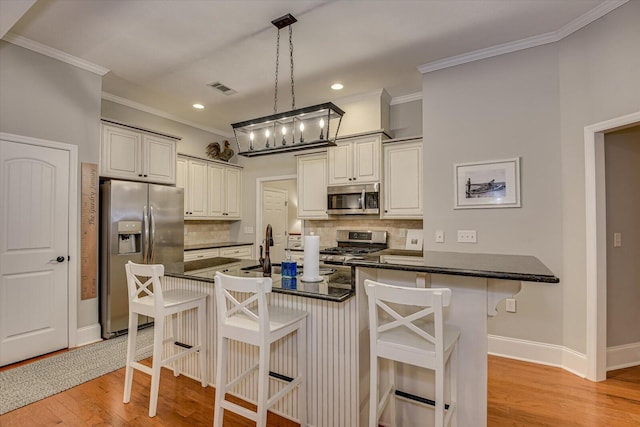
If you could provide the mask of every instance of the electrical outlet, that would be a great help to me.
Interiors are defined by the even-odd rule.
[[[477,241],[476,230],[458,230],[457,233],[457,241],[461,243],[477,243]]]
[[[515,313],[516,311],[516,299],[510,298],[508,299],[506,299],[506,308],[505,306],[506,312]]]
[[[438,243],[444,243],[444,231],[442,230],[436,230],[435,233],[435,242]]]
[[[614,238],[614,242],[613,246],[616,247],[621,247],[622,245],[622,234],[619,232],[617,232],[613,234]]]

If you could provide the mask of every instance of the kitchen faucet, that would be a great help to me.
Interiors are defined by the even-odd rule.
[[[270,246],[274,245],[272,234],[272,228],[271,224],[267,224],[266,233],[264,242],[265,250],[265,255],[262,259],[262,246],[260,246],[260,257],[259,261],[262,268],[264,277],[270,277],[271,275],[272,267],[270,259]]]

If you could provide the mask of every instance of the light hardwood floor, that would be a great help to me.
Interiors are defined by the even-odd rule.
[[[561,369],[489,356],[489,377],[488,426],[576,426],[611,427],[640,426],[640,366],[610,372],[607,381],[595,383],[580,378]],[[122,404],[122,390],[124,378],[124,368],[112,373],[35,403],[0,416],[0,427],[61,425],[70,426],[208,426],[212,424],[214,390],[211,386],[204,389],[197,382],[182,376],[175,379],[170,371],[163,369],[157,417],[148,418],[148,395],[150,379],[147,375],[135,373],[131,404]],[[237,416],[225,416],[225,426],[243,427],[255,425]],[[268,427],[287,427],[298,425],[270,413]]]

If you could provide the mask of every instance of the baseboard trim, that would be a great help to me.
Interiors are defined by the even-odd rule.
[[[488,353],[492,355],[539,364],[561,368],[581,377],[586,377],[586,355],[585,355],[563,346],[494,335],[488,335]]]
[[[101,327],[99,323],[97,323],[92,325],[76,329],[76,342],[78,347],[97,342],[102,340],[101,333]]]
[[[607,348],[607,371],[625,368],[633,366],[640,365],[640,342],[611,347]]]

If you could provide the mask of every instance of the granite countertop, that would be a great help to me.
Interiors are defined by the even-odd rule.
[[[302,268],[298,265],[298,276],[294,278],[284,278],[279,274],[279,265],[275,264],[272,271],[272,292],[282,293],[337,302],[345,301],[355,295],[353,280],[352,269],[344,266],[335,266],[335,268],[321,268],[320,273],[323,279],[321,282],[306,282],[301,280],[302,274]],[[184,262],[185,273],[165,273],[168,276],[214,283],[214,272],[229,269],[229,273],[241,277],[263,277],[261,268],[257,260],[251,260],[219,257],[208,259]]]
[[[211,249],[227,247],[254,245],[250,242],[219,242],[217,243],[206,243],[186,245],[184,247],[185,251],[205,249]]]
[[[552,283],[559,283],[560,279],[553,274],[540,260],[533,256],[467,253],[430,251],[425,252],[419,251],[389,249],[346,261],[343,264],[354,267],[363,267],[398,270],[424,272],[428,273],[470,276],[511,280]]]

